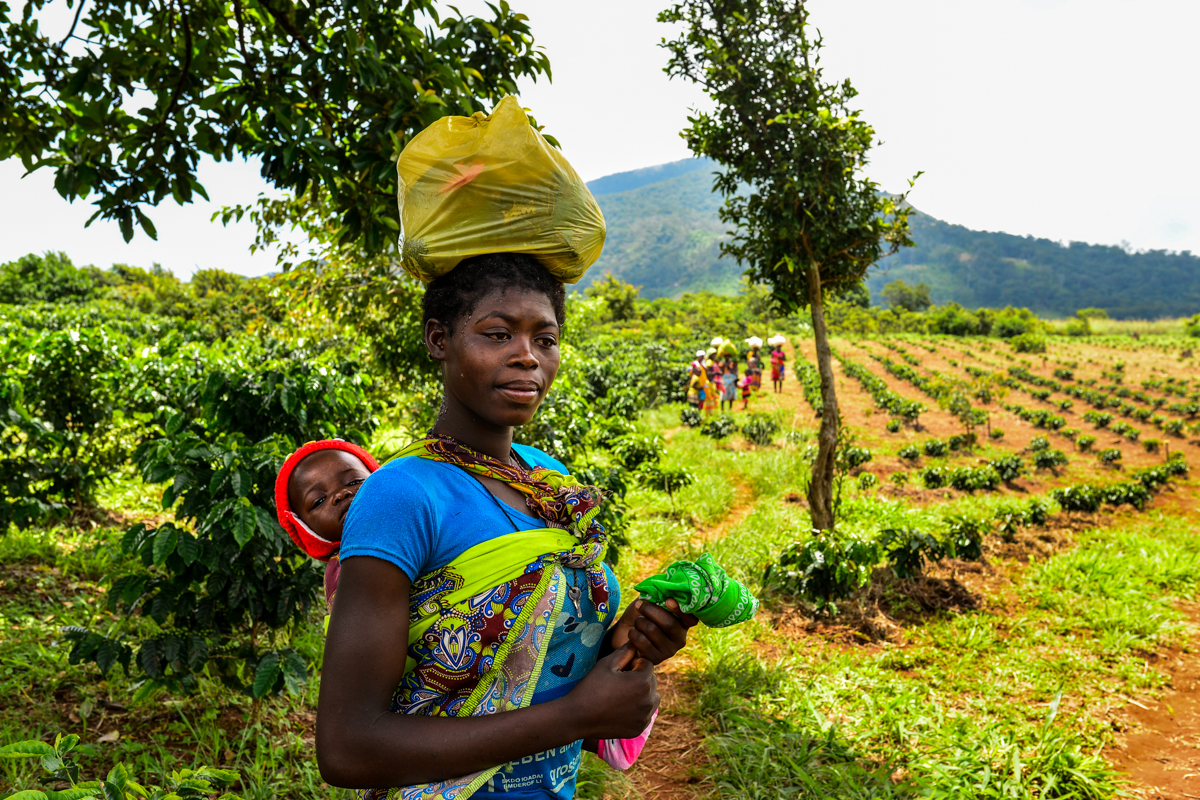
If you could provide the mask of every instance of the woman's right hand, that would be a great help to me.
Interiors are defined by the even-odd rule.
[[[572,714],[582,729],[582,739],[593,739],[633,738],[639,736],[650,723],[660,701],[652,665],[649,660],[637,656],[635,648],[627,644],[598,661],[591,671],[574,687],[564,700],[573,705]]]

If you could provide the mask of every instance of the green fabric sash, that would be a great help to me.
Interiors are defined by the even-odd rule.
[[[668,566],[666,572],[650,576],[635,586],[642,598],[661,605],[668,599],[675,599],[684,613],[694,614],[708,627],[725,627],[747,621],[758,611],[759,602],[744,584],[730,577],[707,552],[695,562],[677,561]]]

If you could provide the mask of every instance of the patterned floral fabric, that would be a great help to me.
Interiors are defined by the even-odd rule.
[[[509,533],[470,548],[446,566],[418,578],[411,587],[408,662],[404,676],[393,697],[392,712],[436,716],[468,716],[489,714],[526,707],[532,700],[567,591],[564,566],[586,571],[589,592],[601,621],[609,615],[609,592],[602,564],[607,548],[607,534],[595,519],[604,494],[594,487],[584,486],[557,471],[541,468],[526,471],[472,451],[449,437],[430,437],[415,442],[399,454],[453,463],[476,475],[502,480],[526,495],[530,509],[553,527]],[[499,767],[433,784],[366,790],[359,795],[366,800],[464,800],[490,779]]]
[[[526,503],[533,515],[545,520],[549,526],[569,531],[579,542],[571,551],[546,554],[538,564],[530,564],[530,572],[556,560],[565,566],[587,569],[590,593],[603,621],[609,611],[606,584],[603,571],[599,566],[607,547],[607,534],[597,518],[604,495],[600,488],[581,484],[570,477],[551,469],[540,467],[527,470],[517,465],[510,465],[471,449],[449,436],[432,434],[413,443],[400,452],[399,457],[415,456],[454,464],[472,474],[505,482],[526,496]]]

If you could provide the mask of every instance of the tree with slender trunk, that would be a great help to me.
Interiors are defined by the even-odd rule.
[[[785,312],[811,308],[823,403],[818,453],[807,495],[814,529],[829,530],[834,526],[833,487],[839,420],[824,304],[825,298],[855,290],[876,260],[911,244],[906,195],[887,195],[864,172],[875,132],[849,105],[857,93],[848,81],[826,82],[819,61],[822,38],[810,25],[804,2],[793,0],[683,0],[659,15],[659,21],[675,25],[679,35],[661,44],[671,54],[666,73],[697,82],[713,102],[712,111],[694,111],[683,134],[692,152],[720,164],[713,188],[726,198],[719,217],[734,228],[721,250],[745,265],[750,280],[769,286],[776,304]]]

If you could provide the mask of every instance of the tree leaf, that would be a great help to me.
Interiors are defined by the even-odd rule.
[[[279,653],[271,652],[266,654],[259,660],[251,689],[252,697],[261,698],[270,692],[278,679],[281,669]]]
[[[187,416],[184,412],[180,411],[170,415],[167,420],[165,431],[168,436],[175,436],[183,427],[187,420]]]
[[[283,671],[285,687],[290,695],[299,696],[303,691],[308,679],[307,665],[298,653],[291,651],[287,655],[283,662]]]
[[[282,386],[280,398],[284,411],[290,415],[295,416],[300,403],[296,395],[294,382],[290,379],[285,379]]]
[[[165,563],[167,557],[174,551],[179,540],[179,532],[173,525],[165,525],[158,530],[155,538],[153,548],[153,563],[160,566]]]
[[[231,472],[231,486],[238,497],[247,497],[253,490],[254,481],[253,477],[250,473],[243,469],[239,468]]]
[[[235,540],[240,547],[244,547],[253,536],[256,528],[256,516],[253,505],[247,497],[241,497],[234,509],[234,523],[233,532]]]
[[[0,748],[0,757],[7,758],[22,758],[52,756],[55,752],[53,747],[47,743],[35,740],[28,740],[6,745]]]
[[[195,562],[201,551],[201,543],[195,536],[186,531],[181,531],[179,535],[178,542],[176,549],[186,565],[190,565]]]

